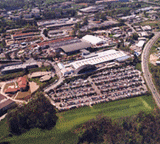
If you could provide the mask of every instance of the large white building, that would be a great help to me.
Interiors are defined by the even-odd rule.
[[[118,59],[119,58],[125,57],[126,55],[124,52],[120,51],[113,50],[109,50],[107,51],[100,52],[95,55],[92,57],[85,59],[77,61],[70,63],[70,65],[71,65],[76,69],[77,69],[82,66],[85,65],[89,65],[87,64],[94,65],[102,63],[107,62]]]
[[[83,40],[92,44],[92,45],[96,45],[103,44],[105,41],[102,39],[98,37],[90,35],[85,35],[87,36],[82,37],[82,41]]]

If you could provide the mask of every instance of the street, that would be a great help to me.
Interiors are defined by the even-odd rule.
[[[141,56],[142,62],[141,61],[142,67],[142,71],[147,84],[152,93],[153,97],[154,98],[156,103],[159,108],[160,108],[160,95],[157,90],[153,83],[152,78],[152,76],[149,70],[148,63],[150,49],[151,49],[153,45],[157,40],[160,36],[160,32],[155,33],[155,36],[151,39],[149,41],[145,46],[143,50],[143,52]]]

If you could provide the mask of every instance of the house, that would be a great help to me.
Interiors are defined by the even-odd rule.
[[[26,78],[24,77],[19,77],[17,81],[19,89],[21,90],[19,91],[23,91],[27,90],[28,83]]]

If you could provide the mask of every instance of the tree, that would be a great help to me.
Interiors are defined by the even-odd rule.
[[[45,36],[46,37],[48,37],[48,31],[49,30],[45,29],[44,28],[43,33]]]
[[[86,16],[83,20],[83,26],[86,25],[88,25],[88,17]]]
[[[133,33],[132,38],[134,40],[138,40],[138,36],[139,37],[137,33]]]
[[[56,123],[57,119],[55,107],[51,104],[49,100],[45,97],[43,93],[37,93],[35,97],[27,104],[21,107],[17,107],[17,108],[9,112],[7,116],[7,121],[9,128],[10,132],[14,134],[20,134],[31,128],[38,127],[36,128],[48,129],[52,128]]]

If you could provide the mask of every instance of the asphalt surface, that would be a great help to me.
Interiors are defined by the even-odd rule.
[[[55,70],[57,75],[59,78],[57,82],[55,84],[55,82],[49,86],[43,91],[48,92],[53,89],[59,85],[63,82],[64,78],[61,73],[61,71],[55,62],[52,62],[52,68],[53,66]]]
[[[152,76],[149,70],[148,63],[149,57],[149,53],[151,49],[151,48],[153,45],[157,40],[160,36],[160,32],[157,32],[153,38],[148,41],[148,42],[145,46],[143,50],[143,52],[141,56],[141,61],[142,59],[141,65],[142,63],[142,69],[143,75],[149,88],[150,89],[154,99],[155,99],[155,101],[158,107],[160,108],[160,95],[157,90],[152,80]]]

